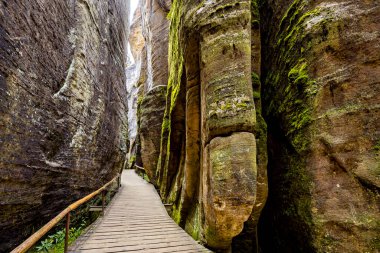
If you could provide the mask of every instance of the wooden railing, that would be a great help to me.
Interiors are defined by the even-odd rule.
[[[144,168],[139,166],[135,164],[136,165],[134,165],[137,170],[136,172],[139,173],[145,173],[145,169]]]
[[[66,253],[68,248],[69,233],[70,225],[70,212],[76,209],[81,205],[87,202],[97,195],[102,193],[102,213],[104,213],[105,201],[105,195],[104,193],[111,184],[117,180],[119,188],[120,184],[120,179],[121,175],[119,174],[102,187],[83,198],[75,202],[70,205],[45,225],[16,248],[10,253],[21,253],[25,252],[33,246],[37,242],[48,232],[59,222],[66,216],[65,237],[65,241],[64,252]]]

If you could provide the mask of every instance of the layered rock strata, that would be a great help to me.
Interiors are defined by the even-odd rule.
[[[251,225],[245,225],[255,229],[259,215],[266,198],[266,134],[257,133],[265,125],[259,111],[255,110],[255,102],[251,74],[254,68],[256,72],[260,63],[251,59],[252,46],[257,51],[259,41],[252,42],[251,33],[251,1],[224,1],[195,3],[191,1],[173,1],[169,16],[171,21],[169,51],[169,75],[166,111],[162,128],[161,151],[157,171],[157,186],[164,201],[173,204],[172,216],[188,232],[212,249],[222,252],[230,251],[233,238],[241,233],[246,221],[251,220]],[[251,236],[249,244],[254,244],[255,238]],[[262,138],[259,153],[257,143]],[[258,125],[256,113],[261,120]],[[255,87],[257,93],[260,93],[259,87]]]
[[[261,18],[262,53],[263,111],[268,122],[269,168],[269,198],[260,229],[263,248],[269,252],[375,252],[379,250],[379,223],[380,219],[379,194],[379,141],[380,137],[379,82],[380,64],[379,38],[379,26],[380,7],[377,1],[307,1],[303,0],[285,1],[266,0],[260,8]]]
[[[125,76],[124,69],[127,32],[127,24],[128,2],[119,0],[103,1],[66,1],[51,0],[47,1],[1,1],[0,6],[0,185],[0,251],[6,253],[70,203],[98,188],[120,172],[127,149],[127,133]]]
[[[138,96],[135,102],[137,110],[135,113],[138,123],[138,136],[136,136],[136,148],[131,150],[130,157],[136,160],[136,164],[140,167],[144,167],[146,173],[152,182],[156,182],[156,168],[160,150],[161,128],[166,102],[166,88],[168,80],[168,42],[169,22],[166,16],[170,6],[170,1],[146,0],[140,0],[131,29],[130,43],[135,60],[135,68],[131,69],[136,77],[131,83],[138,91]]]
[[[141,155],[148,175],[159,191],[164,203],[174,204],[170,215],[192,236],[218,252],[332,252],[375,252],[379,250],[379,126],[379,54],[378,45],[380,28],[377,19],[380,9],[376,0],[358,1],[257,0],[247,1],[239,0],[203,1],[175,0],[170,4],[157,1],[162,10],[169,9],[170,29],[168,47],[169,74],[167,88],[165,113],[156,103],[162,103],[161,91],[150,88],[161,83],[152,81],[156,67],[148,53],[152,51],[152,26],[143,26],[144,37],[151,45],[147,46],[145,96],[141,101],[141,125],[152,126],[151,130],[145,127],[139,136],[148,144]],[[158,161],[154,160],[157,155],[157,127],[162,113],[163,118]],[[269,183],[269,196],[266,204],[268,194],[267,167]],[[146,6],[152,9],[151,1]],[[263,217],[259,219],[264,206]]]

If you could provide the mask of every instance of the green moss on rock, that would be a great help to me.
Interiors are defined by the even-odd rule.
[[[374,144],[373,150],[377,152],[380,152],[380,141],[379,139],[375,145]]]
[[[168,54],[169,68],[169,73],[167,89],[166,108],[162,125],[162,129],[160,150],[160,154],[157,169],[158,185],[162,188],[163,184],[168,183],[164,180],[170,157],[170,150],[171,122],[172,112],[175,106],[180,90],[184,59],[180,36],[181,36],[183,5],[182,0],[174,0],[167,18],[171,21],[170,25],[169,40],[169,50]]]

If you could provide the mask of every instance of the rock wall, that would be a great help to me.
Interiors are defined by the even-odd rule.
[[[244,227],[248,230],[255,230],[258,218],[266,198],[266,142],[265,123],[261,115],[261,109],[255,110],[256,106],[260,107],[260,98],[254,99],[254,87],[257,94],[261,87],[252,85],[252,76],[258,76],[259,57],[252,60],[252,47],[256,54],[259,50],[259,40],[252,42],[252,22],[251,1],[243,1],[195,2],[191,1],[173,1],[169,16],[171,20],[169,50],[169,73],[167,103],[162,131],[160,160],[157,169],[157,184],[163,201],[173,204],[172,217],[191,235],[212,249],[221,252],[227,252],[231,250],[232,239],[241,233]],[[248,243],[250,249],[255,243],[255,237],[248,233],[248,237],[239,239]],[[238,239],[234,244],[240,244]]]
[[[136,138],[136,148],[130,152],[130,157],[136,160],[136,165],[143,167],[152,182],[156,182],[156,168],[159,155],[161,139],[161,128],[166,102],[166,87],[168,79],[168,40],[169,22],[166,16],[170,6],[169,2],[154,0],[140,0],[131,29],[131,33],[130,42],[133,54],[136,60],[135,65],[131,69],[136,77],[132,82],[134,87],[138,90],[138,96],[135,103],[137,110],[135,114],[138,124],[138,135]],[[131,166],[134,163],[130,162]]]
[[[168,17],[170,21],[166,107],[161,107],[164,100],[162,90],[150,88],[162,83],[154,73],[162,63],[154,64],[153,38],[161,33],[147,21],[142,26],[146,43],[147,65],[144,96],[141,100],[140,130],[142,163],[151,181],[158,189],[164,203],[173,204],[171,214],[175,221],[196,239],[218,252],[379,252],[380,203],[379,198],[379,82],[379,25],[380,7],[376,1],[238,0],[203,1],[175,0],[169,5],[160,1],[154,3],[147,1],[143,13],[154,13],[155,4],[163,10],[170,9]],[[162,130],[158,129],[163,114]],[[157,143],[161,150],[157,157]],[[144,18],[150,21],[152,14]],[[162,39],[161,47],[167,42]]]
[[[268,190],[267,167],[268,163],[267,142],[267,125],[262,112],[262,100],[261,95],[262,91],[261,84],[261,38],[260,17],[258,1],[251,1],[251,75],[253,91],[253,98],[255,103],[256,115],[256,121],[255,132],[257,152],[257,176],[256,189],[257,193],[256,197],[255,206],[248,220],[245,222],[243,231],[233,239],[232,250],[234,253],[259,252],[257,224],[262,210],[265,206],[268,194]]]
[[[140,122],[141,157],[143,166],[152,183],[156,183],[156,168],[160,150],[161,132],[161,128],[166,102],[166,87],[168,79],[168,40],[169,22],[167,16],[168,7],[164,1],[154,0],[146,0],[143,9],[143,21],[142,25],[143,29],[143,34],[146,42],[147,78],[144,95],[141,101],[140,112],[141,113]]]
[[[0,6],[0,185],[0,252],[7,252],[55,215],[70,203],[98,188],[120,172],[127,149],[127,132],[125,76],[124,69],[128,17],[128,2],[120,0],[102,1],[89,1],[85,0],[71,1],[45,0],[47,1],[1,1]]]
[[[135,11],[130,28],[130,33],[128,38],[132,59],[129,59],[126,71],[127,79],[127,87],[128,115],[129,137],[130,142],[129,159],[129,168],[136,162],[136,149],[138,145],[137,141],[138,139],[138,123],[137,112],[139,93],[143,92],[143,83],[145,82],[146,62],[146,58],[143,52],[145,44],[144,38],[142,34],[141,0]]]
[[[260,8],[263,52],[262,66],[263,96],[263,110],[268,123],[269,168],[269,198],[260,227],[259,234],[265,252],[377,252],[379,248],[379,223],[380,219],[379,194],[379,151],[378,146],[380,137],[379,82],[380,65],[379,36],[380,25],[378,19],[380,12],[378,1],[306,1],[302,0],[286,1],[276,1],[268,0],[263,2]]]

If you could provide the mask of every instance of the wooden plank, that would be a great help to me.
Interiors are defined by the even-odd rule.
[[[179,235],[184,233],[181,231],[173,231],[165,233],[162,233],[162,231],[156,231],[154,232],[144,232],[143,234],[139,233],[121,233],[117,235],[118,234],[113,233],[112,236],[114,238],[118,236],[121,237],[130,238],[134,237],[151,236],[155,236],[164,234],[166,235],[177,234]],[[89,238],[110,238],[111,236],[111,234],[93,234],[89,236],[87,237]]]
[[[69,248],[70,252],[100,252],[104,253],[119,252],[169,253],[170,252],[182,252],[186,253],[205,252],[211,252],[196,242],[170,218],[154,187],[139,177],[132,171],[125,171],[122,176],[121,182],[122,186],[106,210],[104,216],[97,221],[87,232],[86,234],[80,237],[75,246]]]
[[[87,240],[86,245],[98,244],[100,243],[111,244],[123,242],[134,243],[141,243],[141,239],[147,242],[148,243],[155,243],[160,241],[165,242],[167,242],[175,240],[188,240],[188,238],[177,234],[173,234],[169,236],[158,235],[150,237],[143,237],[145,236],[139,237],[134,237],[114,238],[110,238],[103,240],[95,239],[97,240]]]
[[[90,212],[98,212],[103,210],[103,207],[101,206],[90,206],[89,209]]]
[[[175,250],[194,250],[194,245],[190,243],[176,243],[178,244],[165,245],[161,245],[151,246],[140,244],[142,245],[134,246],[127,246],[122,245],[113,247],[104,248],[100,246],[102,248],[95,248],[81,249],[81,252],[87,252],[96,253],[100,252],[104,253],[121,252],[135,251],[154,252],[158,253],[169,252]]]
[[[191,241],[172,241],[174,240],[168,241],[160,240],[147,242],[147,241],[140,240],[140,241],[129,242],[127,241],[120,241],[113,243],[100,243],[87,245],[81,248],[83,250],[93,249],[108,248],[113,248],[120,247],[134,249],[135,247],[139,247],[142,246],[147,249],[151,248],[155,249],[156,248],[162,248],[166,247],[183,246],[183,245],[190,246],[194,246]]]

